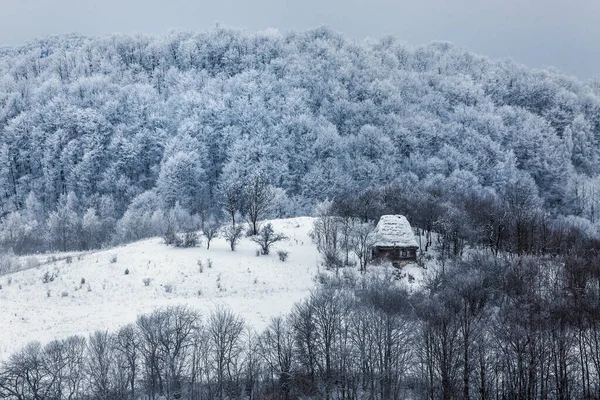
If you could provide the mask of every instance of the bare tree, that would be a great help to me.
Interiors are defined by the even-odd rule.
[[[216,393],[217,399],[221,400],[227,397],[227,384],[233,382],[237,372],[239,357],[243,350],[242,341],[242,335],[244,328],[244,321],[230,311],[225,309],[219,308],[209,316],[207,328],[208,339],[211,345],[213,361],[213,367],[216,373],[217,384]]]
[[[0,378],[0,389],[7,395],[6,398],[13,398],[18,400],[41,399],[45,398],[49,392],[50,386],[47,381],[48,377],[43,368],[43,355],[42,348],[39,342],[33,342],[11,356],[8,361],[3,366]]]
[[[219,183],[219,190],[221,197],[221,204],[224,210],[232,219],[232,225],[236,225],[236,214],[241,213],[244,209],[244,186],[242,181],[236,177],[232,177]]]
[[[278,389],[283,399],[286,400],[289,398],[292,384],[292,370],[294,358],[294,337],[290,322],[282,317],[271,318],[271,322],[261,337],[260,344],[261,354],[269,369],[269,373],[276,376]]]
[[[136,381],[138,374],[138,369],[140,354],[140,341],[137,333],[133,325],[127,325],[119,330],[113,337],[113,344],[115,352],[115,356],[118,361],[117,364],[124,388],[128,388],[130,398],[136,398]]]
[[[311,233],[313,238],[316,243],[318,251],[322,255],[324,264],[328,268],[336,268],[336,272],[342,264],[342,257],[341,253],[342,241],[340,229],[341,219],[336,216],[330,215],[329,210],[329,206],[325,205],[318,213],[318,218],[314,221],[313,228]]]
[[[271,206],[274,196],[274,192],[266,176],[261,172],[256,172],[247,177],[245,184],[245,191],[246,209],[253,235],[257,235],[259,231],[258,220],[264,217]]]
[[[193,311],[186,307],[181,306],[167,308],[167,309],[156,311],[155,314],[161,314],[157,319],[162,321],[158,337],[159,347],[163,357],[165,365],[160,369],[164,375],[165,391],[167,398],[171,398],[178,399],[182,397],[183,381],[183,371],[188,361],[193,335],[196,330],[200,318],[197,312]]]
[[[155,313],[148,315],[143,315],[138,318],[136,323],[140,334],[140,348],[143,359],[143,378],[145,382],[147,394],[150,399],[155,399],[157,395],[162,395],[164,388],[161,372],[162,360],[162,355],[160,351],[160,344],[159,339],[161,326],[163,322],[161,318],[165,315]]]
[[[82,389],[85,376],[85,359],[86,341],[84,337],[78,336],[71,336],[63,341],[64,360],[63,385],[62,393],[65,399],[74,399],[80,397],[83,393]]]
[[[258,236],[254,236],[249,239],[258,244],[261,248],[261,253],[264,255],[268,255],[270,251],[270,247],[275,243],[286,240],[288,239],[286,235],[282,234],[275,233],[271,223],[269,223],[261,228]]]
[[[371,222],[362,223],[358,222],[353,225],[351,230],[349,243],[351,251],[355,254],[359,262],[359,268],[361,272],[365,272],[371,253],[371,248],[374,242],[374,239],[371,234],[374,229],[374,224]]]
[[[210,244],[212,240],[218,236],[219,231],[221,227],[220,221],[216,217],[212,216],[205,222],[203,229],[203,233],[207,240],[207,251],[210,247]]]
[[[230,225],[223,229],[223,235],[225,239],[230,245],[231,251],[235,251],[238,242],[242,237],[243,233],[243,229],[241,225]]]
[[[112,384],[111,380],[112,350],[112,346],[108,332],[104,331],[97,331],[89,337],[88,344],[88,364],[87,373],[92,394],[97,398],[103,400],[107,400],[111,398]]]

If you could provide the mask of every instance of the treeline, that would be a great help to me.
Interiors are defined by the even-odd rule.
[[[553,70],[530,70],[513,62],[489,60],[444,42],[413,48],[391,38],[356,43],[326,29],[281,34],[274,31],[251,34],[217,28],[205,33],[176,33],[161,37],[133,36],[107,36],[96,38],[65,36],[41,39],[25,46],[0,49],[0,233],[3,247],[23,252],[66,247],[47,239],[41,244],[14,243],[14,226],[22,226],[25,232],[44,232],[34,238],[57,238],[56,231],[72,231],[72,225],[86,225],[89,233],[99,228],[102,237],[94,238],[94,247],[118,238],[136,239],[140,232],[123,230],[140,214],[169,213],[177,201],[184,210],[201,218],[222,212],[222,183],[242,180],[259,171],[278,192],[280,203],[272,216],[309,215],[319,201],[396,182],[410,181],[413,187],[450,186],[462,198],[474,186],[483,194],[505,198],[517,184],[525,186],[544,213],[587,219],[596,231],[600,167],[600,106],[598,82],[584,83]],[[92,241],[66,241],[72,249],[86,248]],[[76,214],[77,223],[64,222]]]
[[[241,318],[221,308],[204,317],[186,307],[166,308],[138,318],[136,322],[113,333],[97,332],[86,338],[77,336],[42,344],[33,343],[18,351],[0,365],[0,398],[13,399],[266,399],[498,399],[594,399],[600,397],[600,273],[596,264],[574,259],[565,261],[549,257],[499,257],[479,252],[459,261],[427,280],[424,290],[410,294],[386,274],[359,276],[346,269],[336,278],[330,275],[321,276],[321,286],[307,299],[297,304],[289,315],[272,319],[267,328],[259,333],[249,330]]]
[[[110,218],[102,219],[94,208],[83,209],[81,202],[73,192],[60,197],[56,210],[45,217],[40,203],[34,194],[29,195],[22,210],[11,213],[4,218],[0,235],[0,246],[18,254],[51,250],[63,251],[96,249],[106,245],[120,244],[154,236],[163,236],[166,244],[186,247],[199,245],[199,232],[207,237],[208,242],[221,233],[226,238],[231,229],[238,230],[236,239],[243,236],[241,222],[248,223],[250,236],[258,235],[260,228],[259,221],[279,213],[285,198],[281,190],[272,186],[262,172],[253,172],[238,179],[224,180],[218,187],[219,202],[214,206],[215,213],[208,214],[196,209],[191,212],[181,206],[180,200],[194,202],[195,191],[187,197],[181,194],[201,181],[186,181],[190,186],[181,187],[177,196],[159,198],[155,191],[150,191],[136,197],[120,220]],[[179,179],[183,176],[178,173],[171,177]],[[0,273],[7,272],[0,266]]]

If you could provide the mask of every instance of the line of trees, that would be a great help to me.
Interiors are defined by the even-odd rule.
[[[188,243],[192,245],[197,242],[196,231],[206,231],[211,240],[224,222],[222,214],[229,215],[233,227],[227,228],[242,233],[241,222],[247,222],[250,227],[250,235],[257,235],[260,231],[260,220],[272,215],[277,203],[277,191],[260,171],[255,171],[245,176],[240,176],[224,182],[219,188],[220,207],[214,208],[215,214],[207,214],[204,209],[189,207],[192,202],[185,194],[182,186],[179,191],[169,186],[172,196],[165,196],[159,189],[146,192],[134,199],[121,219],[103,218],[104,211],[99,211],[94,208],[83,209],[81,202],[73,192],[61,197],[56,210],[52,212],[45,218],[41,204],[35,195],[30,194],[22,210],[7,215],[0,224],[0,247],[18,254],[52,250],[64,251],[96,249],[106,245],[129,242],[152,236],[163,236],[167,244]],[[181,203],[187,199],[186,207]]]
[[[386,274],[357,275],[347,269],[338,276],[323,275],[320,287],[305,300],[296,304],[289,315],[273,318],[263,332],[250,331],[241,318],[222,308],[204,317],[187,307],[171,307],[138,317],[137,322],[112,333],[98,331],[87,338],[76,336],[45,344],[33,343],[18,351],[0,365],[0,398],[13,399],[204,399],[406,399],[594,399],[600,396],[600,308],[600,248],[595,248],[587,259],[540,256],[497,256],[489,252],[477,252],[449,263],[448,268],[428,278],[423,290],[410,294]]]

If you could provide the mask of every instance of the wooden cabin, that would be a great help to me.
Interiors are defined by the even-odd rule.
[[[383,215],[380,219],[375,229],[372,234],[372,242],[371,255],[373,261],[391,261],[395,266],[399,266],[403,263],[416,260],[418,245],[411,226],[406,218],[402,215]]]

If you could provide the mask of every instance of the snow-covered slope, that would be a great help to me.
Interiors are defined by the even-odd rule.
[[[250,325],[261,330],[272,316],[288,312],[295,302],[305,297],[313,286],[319,258],[316,248],[309,236],[313,218],[303,217],[272,221],[274,230],[287,234],[289,241],[275,244],[271,256],[256,256],[257,245],[248,239],[243,239],[234,253],[223,238],[214,239],[208,251],[205,244],[195,248],[182,249],[165,246],[161,238],[154,238],[107,250],[73,256],[70,264],[64,259],[0,277],[0,359],[32,340],[46,341],[74,334],[87,334],[99,329],[112,330],[134,321],[139,314],[150,312],[158,307],[177,304],[187,304],[206,314],[217,305],[224,305],[243,316]],[[290,255],[285,262],[279,261],[277,249],[288,251]],[[43,282],[46,272],[48,278],[55,274],[53,281]],[[39,256],[40,262],[46,262],[48,255]],[[146,287],[145,279],[151,280]]]

